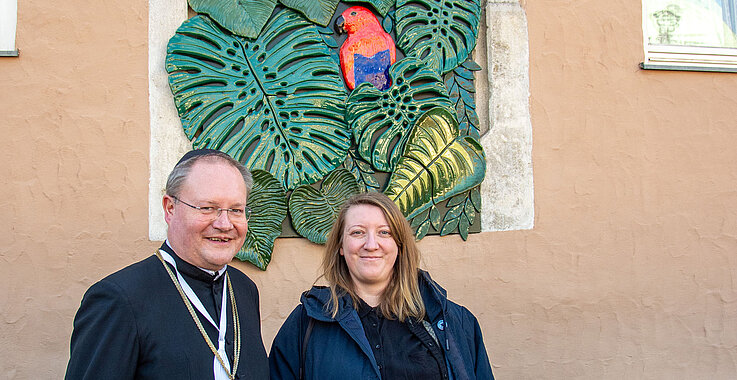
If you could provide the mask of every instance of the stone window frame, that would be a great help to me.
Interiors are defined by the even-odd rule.
[[[480,140],[487,156],[486,177],[481,186],[482,201],[481,232],[532,229],[534,221],[534,196],[532,166],[532,129],[529,110],[529,47],[526,14],[517,0],[481,1],[485,13],[473,59],[484,68],[476,77],[476,106],[484,133]],[[182,154],[192,147],[183,132],[168,84],[164,64],[167,42],[188,15],[187,1],[182,0],[149,0],[149,95],[150,129],[149,232],[149,240],[160,241],[167,237],[161,202],[167,175]]]

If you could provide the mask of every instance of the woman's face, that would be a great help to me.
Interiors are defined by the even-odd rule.
[[[398,252],[398,248],[392,236],[389,225],[381,209],[377,206],[360,204],[351,207],[346,211],[343,235],[343,243],[339,253],[344,257],[354,284],[358,288],[364,288],[369,287],[383,291],[389,283]]]

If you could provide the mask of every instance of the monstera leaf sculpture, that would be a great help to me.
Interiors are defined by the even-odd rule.
[[[481,68],[470,59],[478,33],[481,9],[479,0],[187,0],[198,15],[184,22],[168,43],[166,62],[169,81],[184,132],[194,148],[219,149],[245,164],[254,174],[254,187],[248,201],[253,213],[246,241],[236,257],[263,269],[270,263],[275,238],[280,235],[287,211],[296,232],[314,242],[324,244],[337,212],[348,197],[361,191],[383,191],[398,204],[416,230],[417,239],[432,230],[444,235],[458,231],[464,240],[480,211],[479,185],[485,174],[484,154],[478,142],[480,129],[474,96],[474,72]],[[368,82],[355,88],[348,97],[338,62],[338,45],[328,24],[347,3],[368,4],[383,17],[383,29],[396,35],[396,45],[406,56],[388,69],[392,86],[382,92]]]
[[[277,0],[188,0],[190,7],[198,13],[207,14],[221,26],[236,35],[252,39],[258,36],[277,5]],[[283,5],[299,12],[309,20],[325,27],[330,21],[340,0],[278,0]],[[384,4],[389,0],[379,0]]]
[[[396,202],[406,217],[411,219],[428,208],[481,183],[485,174],[485,158],[482,148],[476,139],[470,136],[459,136],[458,123],[453,115],[445,109],[438,107],[432,109],[421,116],[411,133],[403,155],[400,159],[384,193]]]
[[[260,0],[245,2],[241,0],[189,0],[188,2],[191,8],[197,12],[208,15],[222,26],[234,34],[249,38],[256,38],[276,6],[276,0]]]
[[[270,261],[275,239],[281,234],[282,224],[287,214],[287,208],[284,189],[279,182],[270,173],[256,169],[252,173],[253,179],[253,188],[249,196],[248,204],[252,211],[252,216],[249,222],[249,227],[244,245],[236,255],[237,259],[250,262],[264,271]]]
[[[328,25],[337,7],[339,0],[279,0],[280,3],[303,14],[307,19],[317,24],[324,26]]]
[[[380,185],[375,177],[375,171],[371,168],[370,164],[362,159],[355,151],[352,147],[348,152],[347,158],[343,165],[348,170],[352,173],[362,191],[375,191],[379,189]]]
[[[333,223],[344,202],[353,195],[359,193],[360,189],[353,175],[347,169],[337,169],[331,173],[323,180],[321,189],[319,190],[307,185],[300,186],[293,191],[289,200],[289,209],[295,229],[300,235],[315,243],[321,244],[325,243]]]
[[[350,143],[349,131],[344,121],[344,108],[346,93],[333,52],[324,40],[333,38],[321,34],[317,27],[292,10],[283,9],[270,18],[261,35],[255,40],[241,38],[227,33],[206,16],[196,16],[182,24],[168,45],[166,65],[175,102],[187,137],[193,141],[193,147],[219,149],[242,161],[249,169],[269,171],[288,191],[301,184],[314,183],[343,162]]]
[[[442,74],[449,72],[466,60],[476,46],[481,9],[479,0],[396,0],[396,32],[398,37],[397,46],[408,55],[417,57],[427,62],[429,66]]]
[[[408,57],[392,65],[389,72],[393,85],[384,91],[380,91],[370,83],[363,83],[353,90],[347,101],[346,120],[350,125],[361,156],[378,170],[388,172],[394,168],[401,155],[412,127],[421,114],[436,106],[450,107],[451,104],[441,78],[437,73],[429,69],[419,60],[413,57]]]
[[[380,13],[382,16],[386,16],[386,15],[389,10],[394,4],[395,0],[346,0],[346,2],[351,3],[367,3],[372,5],[376,11]]]

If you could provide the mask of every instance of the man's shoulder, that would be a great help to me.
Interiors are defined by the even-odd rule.
[[[157,299],[165,287],[161,285],[162,281],[167,279],[160,262],[154,255],[141,261],[128,266],[107,276],[94,284],[85,292],[76,318],[82,315],[98,314],[102,312],[110,313],[114,310],[124,314],[143,310],[153,297]],[[161,270],[157,269],[157,263]]]
[[[229,265],[227,268],[228,275],[234,286],[247,289],[251,291],[257,291],[256,285],[251,278],[241,271],[233,266]]]
[[[111,284],[123,290],[146,289],[154,282],[159,282],[165,278],[161,276],[163,269],[161,262],[154,256],[152,256],[127,266],[105,277],[92,287],[104,284]]]

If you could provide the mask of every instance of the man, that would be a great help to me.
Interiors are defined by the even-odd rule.
[[[250,173],[239,163],[222,152],[207,149],[191,151],[183,156],[168,178],[163,204],[168,229],[167,240],[155,254],[107,277],[92,286],[85,294],[74,321],[74,329],[71,340],[71,355],[66,374],[66,379],[268,379],[268,363],[261,336],[258,292],[256,286],[245,274],[227,265],[243,245],[248,227],[250,212],[246,204],[252,181]]]

